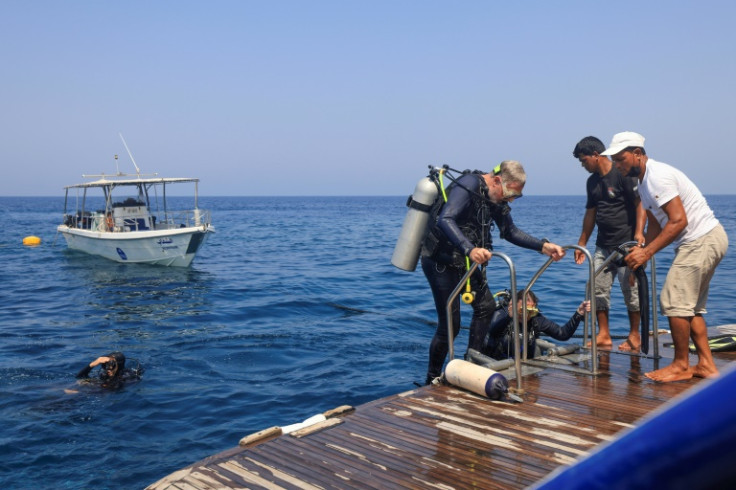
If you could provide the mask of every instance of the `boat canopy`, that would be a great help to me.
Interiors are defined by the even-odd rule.
[[[198,183],[200,179],[194,178],[118,178],[112,175],[110,176],[102,176],[102,178],[98,180],[80,184],[76,184],[63,187],[66,189],[83,188],[102,187],[126,185],[151,184],[161,184],[176,183],[193,182]]]

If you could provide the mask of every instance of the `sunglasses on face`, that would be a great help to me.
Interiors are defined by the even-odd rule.
[[[502,201],[509,202],[519,198],[523,197],[522,193],[517,191],[511,190],[507,187],[506,183],[501,178],[502,196]]]

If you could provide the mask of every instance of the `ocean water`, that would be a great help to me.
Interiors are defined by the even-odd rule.
[[[338,197],[276,198],[226,197],[200,198],[200,207],[211,210],[217,230],[201,250],[191,268],[182,269],[114,263],[67,250],[63,238],[54,234],[63,210],[63,198],[0,198],[5,224],[0,232],[0,260],[3,284],[0,295],[0,481],[5,488],[141,488],[178,469],[217,452],[234,447],[242,436],[271,426],[291,424],[343,404],[356,405],[413,388],[413,382],[424,380],[428,347],[436,322],[430,291],[420,270],[409,274],[390,265],[390,256],[404,216],[405,197]],[[521,229],[564,245],[576,243],[583,215],[584,196],[531,196],[514,202],[513,216]],[[736,323],[734,275],[736,268],[736,196],[709,196],[709,202],[729,234],[731,246],[712,283],[707,320],[711,326]],[[534,286],[545,314],[564,322],[583,297],[587,270],[574,264],[571,252],[561,263],[553,264]],[[118,349],[146,368],[142,380],[115,393],[77,387],[74,374],[92,359]],[[501,241],[494,230],[495,246],[514,259],[520,286],[526,284],[547,258]],[[628,327],[620,291],[613,288],[612,333],[624,336]],[[494,291],[510,286],[505,262],[492,260],[487,271]],[[660,287],[673,256],[670,248],[657,255],[658,282]],[[40,235],[41,247],[22,247],[23,236]],[[458,356],[465,350],[467,331],[463,330],[455,345]],[[469,323],[470,307],[463,307],[463,326]],[[77,394],[64,393],[67,388],[79,389]]]

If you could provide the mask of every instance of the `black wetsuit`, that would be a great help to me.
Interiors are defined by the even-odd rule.
[[[494,204],[488,198],[488,190],[481,172],[476,171],[462,176],[447,189],[448,198],[441,210],[435,223],[431,223],[429,233],[423,244],[421,262],[423,271],[431,288],[438,316],[438,326],[430,346],[428,370],[427,374],[428,380],[440,376],[449,347],[448,343],[446,309],[447,301],[467,270],[465,258],[473,248],[485,248],[492,251],[491,229],[494,222],[500,232],[500,237],[518,246],[538,251],[542,250],[544,242],[525,233],[515,226],[511,217],[509,204],[504,202]],[[471,277],[471,286],[476,295],[472,304],[473,312],[470,328],[469,347],[479,351],[495,308],[495,302],[489,289],[484,273],[477,269]],[[460,326],[460,308],[459,299],[455,299],[452,306],[454,337],[458,334]]]
[[[103,371],[101,372],[98,380],[101,387],[108,389],[116,390],[122,387],[127,382],[136,381],[140,379],[140,370],[124,369],[113,376],[109,376]],[[76,378],[89,378],[89,374],[94,368],[90,367],[88,364],[76,374]]]
[[[493,313],[489,329],[480,352],[497,360],[513,357],[514,352],[513,341],[513,322],[506,306],[502,306]],[[527,345],[527,358],[534,358],[536,349],[536,340],[542,333],[557,340],[566,341],[573,335],[584,316],[576,311],[564,326],[558,325],[541,314],[537,315],[527,320],[527,330],[529,337],[529,341]]]

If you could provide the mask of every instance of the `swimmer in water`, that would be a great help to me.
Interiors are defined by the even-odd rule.
[[[99,357],[90,363],[77,373],[76,377],[88,382],[93,382],[93,378],[90,378],[89,373],[97,366],[101,367],[98,379],[94,380],[103,388],[113,390],[120,389],[126,382],[138,380],[142,371],[139,365],[135,370],[131,369],[126,369],[125,365],[126,361],[125,355],[118,351]]]

